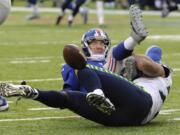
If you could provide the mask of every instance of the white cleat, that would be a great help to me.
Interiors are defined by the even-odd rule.
[[[37,97],[38,95],[38,91],[27,85],[16,85],[8,83],[1,83],[0,86],[0,95],[7,97],[16,96],[20,96],[28,98],[33,98],[33,99]]]
[[[87,94],[86,98],[88,103],[96,108],[102,112],[106,114],[111,115],[112,112],[115,111],[115,107],[108,98],[105,97],[102,91],[103,90],[98,89],[96,90],[94,90],[94,91]]]
[[[147,29],[146,29],[142,20],[142,13],[140,9],[138,9],[140,8],[134,5],[131,5],[129,9],[130,18],[130,22],[132,27],[131,33],[131,37],[138,43],[139,43],[145,39],[147,37],[148,33]]]

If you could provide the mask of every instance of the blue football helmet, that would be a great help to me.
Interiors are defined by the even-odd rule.
[[[83,53],[84,53],[87,58],[90,59],[98,61],[106,60],[105,59],[107,56],[109,49],[111,45],[110,39],[109,38],[106,32],[105,33],[102,29],[96,28],[92,28],[94,29],[91,29],[82,36],[82,41],[81,39]],[[94,40],[99,40],[103,41],[104,44],[106,49],[105,50],[103,54],[93,54],[93,53],[89,47],[89,44]]]

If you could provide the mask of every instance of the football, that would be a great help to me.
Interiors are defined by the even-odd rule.
[[[77,69],[79,70],[84,68],[85,67],[87,62],[86,58],[82,53],[80,49],[77,45],[73,44],[69,44],[65,46],[63,50],[63,56],[66,63],[72,67],[72,68]]]

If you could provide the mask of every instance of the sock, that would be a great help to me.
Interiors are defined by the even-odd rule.
[[[128,50],[133,50],[134,48],[137,44],[137,42],[131,37],[127,38],[124,42],[124,47]]]
[[[39,8],[38,10],[38,5],[32,5],[33,11],[32,10],[33,14],[33,15],[38,16],[40,15]]]

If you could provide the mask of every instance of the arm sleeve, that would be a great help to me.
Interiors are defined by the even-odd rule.
[[[62,77],[64,82],[63,87],[64,90],[68,89],[69,90],[75,90],[79,89],[79,82],[76,75],[75,74],[73,67],[72,69],[68,64],[64,64],[66,65],[63,65],[61,72]]]
[[[122,60],[127,57],[131,55],[133,51],[134,50],[127,50],[124,46],[124,42],[119,43],[117,46],[114,47],[112,53],[113,57],[117,60]]]

